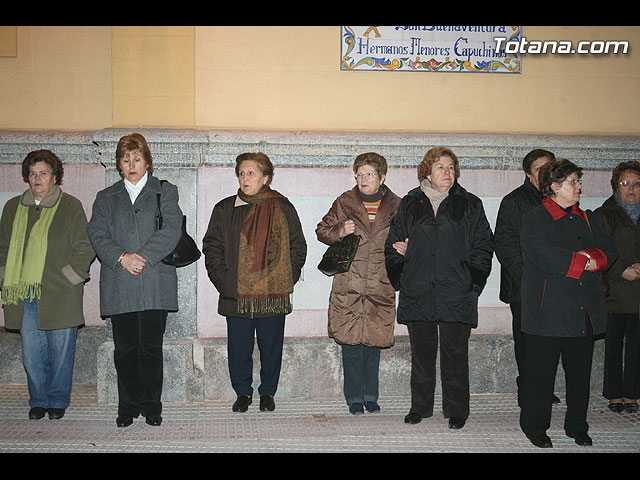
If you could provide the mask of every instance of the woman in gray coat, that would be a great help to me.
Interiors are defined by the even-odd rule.
[[[167,182],[161,182],[151,175],[153,170],[151,153],[143,136],[135,133],[120,139],[116,152],[116,166],[123,178],[111,186],[99,192],[93,205],[92,216],[87,228],[89,236],[101,263],[100,286],[100,305],[102,317],[111,317],[115,348],[114,359],[118,380],[119,399],[117,425],[122,428],[131,425],[134,417],[145,416],[147,425],[161,425],[163,364],[162,344],[168,311],[177,311],[177,279],[175,267],[163,263],[162,259],[174,249],[181,235],[182,213],[178,203],[178,192],[175,186]],[[163,218],[162,229],[158,229],[158,194]]]

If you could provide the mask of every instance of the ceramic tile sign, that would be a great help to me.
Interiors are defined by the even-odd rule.
[[[522,26],[341,26],[341,70],[358,71],[405,71],[428,72],[469,73],[521,73],[521,52],[510,53],[504,48],[497,49],[497,45],[504,45],[508,42],[517,42],[522,36]],[[501,43],[493,39],[502,39]]]

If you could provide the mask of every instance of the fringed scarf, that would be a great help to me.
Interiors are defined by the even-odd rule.
[[[48,232],[62,197],[61,191],[54,205],[50,208],[45,207],[41,208],[40,218],[32,226],[26,248],[24,248],[30,206],[23,205],[22,198],[17,208],[12,227],[12,232],[9,247],[2,290],[2,300],[4,304],[17,304],[19,300],[27,300],[31,301],[35,298],[40,299],[42,280],[48,244]]]
[[[237,194],[241,200],[250,204],[251,208],[243,223],[240,234],[238,268],[238,313],[266,313],[275,315],[290,312],[291,307],[289,295],[293,290],[293,281],[290,254],[288,223],[280,207],[278,198],[284,198],[281,194],[266,186],[257,195],[245,196],[240,189]]]

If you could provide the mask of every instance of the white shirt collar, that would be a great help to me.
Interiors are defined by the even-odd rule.
[[[236,195],[236,198],[234,203],[234,207],[242,206],[244,205],[248,205],[248,203],[243,200],[238,196],[240,195]]]
[[[134,203],[144,186],[146,185],[148,177],[148,173],[146,171],[145,173],[138,183],[135,185],[126,179],[124,179],[124,184],[127,191],[130,197],[132,204]]]

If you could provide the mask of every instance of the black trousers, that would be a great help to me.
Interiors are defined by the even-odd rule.
[[[611,400],[620,398],[635,399],[640,398],[640,319],[638,314],[609,313],[605,340],[605,350],[603,392],[604,397]]]
[[[468,346],[471,327],[457,323],[412,322],[407,324],[411,348],[411,412],[426,417],[433,415],[435,389],[436,385],[436,360],[438,348],[438,343],[440,339],[440,364],[442,391],[443,413],[445,418],[455,417],[466,419],[469,414],[470,391],[469,385]]]
[[[166,328],[167,310],[149,310],[115,315],[111,317],[113,329],[113,337],[115,346],[114,359],[118,383],[118,415],[123,415],[137,417],[140,413],[144,416],[162,413],[161,397],[163,380],[163,336]]]
[[[594,341],[593,336],[581,337],[549,337],[526,334],[524,334],[526,352],[525,359],[526,382],[524,383],[520,421],[520,425],[524,433],[528,435],[543,433],[550,427],[552,412],[552,398],[558,364],[561,357],[566,381],[566,401],[567,409],[564,421],[564,428],[566,432],[588,431],[587,414],[590,391],[590,380]]]
[[[261,383],[258,389],[260,395],[274,396],[277,389],[281,369],[285,320],[285,314],[272,317],[251,319],[236,317],[227,317],[228,344],[228,361],[230,377],[233,389],[237,395],[252,395],[253,363],[254,338],[257,337],[258,346],[260,357],[260,377]]]
[[[514,349],[515,357],[518,373],[516,380],[517,386],[518,403],[520,406],[521,389],[524,382],[525,375],[524,362],[524,337],[521,331],[521,303],[518,302],[509,303],[512,315],[512,333],[514,344]]]

